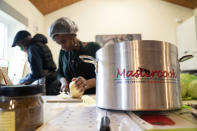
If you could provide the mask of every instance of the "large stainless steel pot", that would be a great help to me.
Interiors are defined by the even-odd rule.
[[[177,48],[175,45],[161,41],[143,40],[137,41],[125,41],[119,43],[109,44],[97,51],[96,56],[96,60],[87,56],[79,56],[86,62],[96,64],[97,68],[96,83],[96,91],[97,107],[116,110],[147,111],[168,110],[179,109],[181,106],[181,100],[179,80],[180,73],[179,70],[179,65]],[[88,61],[86,58],[92,59]]]

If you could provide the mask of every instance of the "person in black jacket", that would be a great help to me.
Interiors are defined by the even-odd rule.
[[[57,79],[56,65],[55,64],[53,60],[51,51],[50,50],[46,44],[48,43],[47,39],[44,35],[40,34],[37,34],[32,38],[30,33],[24,30],[18,31],[14,39],[12,47],[19,46],[22,51],[27,52],[28,57],[28,61],[30,65],[31,73],[29,73],[26,77],[22,78],[19,82],[19,84],[29,85],[30,84],[43,84],[45,87],[46,85],[46,95],[55,95],[59,94],[60,89],[58,80]]]

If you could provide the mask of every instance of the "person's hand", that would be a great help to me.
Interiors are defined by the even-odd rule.
[[[87,81],[84,77],[78,76],[80,77],[74,78],[71,80],[75,82],[75,85],[81,92],[86,90],[88,87]]]
[[[61,90],[62,92],[66,92],[69,91],[69,84],[66,80],[65,78],[61,78],[60,80],[61,84]]]

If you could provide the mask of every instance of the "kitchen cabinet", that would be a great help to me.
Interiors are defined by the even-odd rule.
[[[184,52],[190,51],[192,52],[197,50],[197,16],[193,16],[182,23],[178,26],[176,31],[177,33],[177,41],[179,56],[179,58],[184,55],[186,55],[186,53]],[[182,63],[180,63],[180,66],[181,70],[197,70],[197,55],[196,53],[195,57]]]

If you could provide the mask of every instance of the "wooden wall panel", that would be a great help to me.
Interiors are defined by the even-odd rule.
[[[67,6],[77,2],[81,0],[28,0],[44,15],[45,15],[52,12]]]
[[[52,12],[67,6],[82,0],[28,0],[44,15],[45,15]],[[197,8],[197,0],[162,0],[164,1],[176,4],[182,6],[193,9]]]
[[[197,8],[197,0],[162,0],[165,1],[169,2],[183,6],[188,8],[193,9]]]

